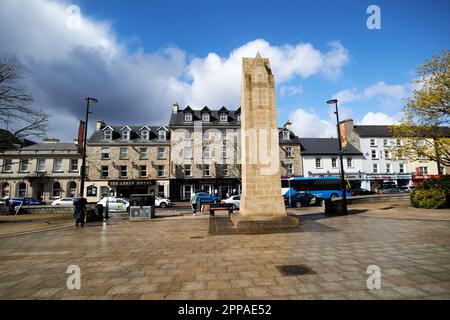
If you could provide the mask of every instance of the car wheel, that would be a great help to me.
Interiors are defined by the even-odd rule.
[[[302,207],[302,203],[299,201],[295,203],[295,207],[299,208]]]
[[[161,208],[166,208],[167,206],[168,205],[164,202],[163,201],[160,205]]]

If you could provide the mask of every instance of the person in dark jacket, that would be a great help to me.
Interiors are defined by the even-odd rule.
[[[79,222],[81,225],[81,227],[84,227],[85,216],[86,212],[86,208],[87,200],[83,197],[79,198],[74,202],[75,209],[74,210],[74,218],[76,221],[76,226],[78,229]]]

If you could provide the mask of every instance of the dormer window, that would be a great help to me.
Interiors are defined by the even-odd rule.
[[[141,140],[143,140],[148,141],[149,139],[149,130],[145,129],[141,130]]]
[[[290,138],[290,133],[287,131],[283,131],[282,134],[283,139],[285,140],[289,140]]]
[[[158,136],[159,140],[166,140],[166,131],[162,129],[158,131]]]
[[[123,130],[122,129],[121,136],[121,140],[129,140],[130,138],[130,131],[127,129]]]
[[[202,113],[202,121],[205,122],[209,122],[210,120],[210,114],[208,113]]]
[[[220,122],[227,122],[228,120],[228,115],[225,113],[220,113]]]
[[[192,122],[192,113],[185,113],[184,116],[184,121],[187,122]]]
[[[240,113],[236,115],[236,121],[239,122],[241,121],[241,114]]]
[[[104,136],[104,140],[109,141],[113,140],[112,139],[112,130],[110,129],[106,129],[108,130],[105,130],[103,134]]]

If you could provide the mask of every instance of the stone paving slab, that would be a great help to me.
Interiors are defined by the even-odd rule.
[[[269,299],[450,299],[450,221],[436,221],[381,218],[356,215],[327,217],[319,214],[301,216],[302,225],[313,225],[298,232],[258,234],[222,234],[210,235],[211,220],[207,217],[178,220],[155,220],[142,222],[116,221],[105,226],[95,225],[79,229],[69,228],[0,239],[0,299]],[[68,290],[66,284],[68,276],[65,269],[70,265],[78,265],[81,270],[81,290]],[[366,271],[369,264],[381,267],[381,290],[368,290],[366,284],[368,275]],[[307,265],[315,273],[297,276],[284,276],[276,267],[296,264]]]

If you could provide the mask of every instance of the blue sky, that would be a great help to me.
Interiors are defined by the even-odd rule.
[[[72,86],[84,78],[93,83],[86,87],[100,95],[97,117],[116,123],[121,120],[131,122],[141,121],[148,111],[148,122],[167,122],[171,103],[176,101],[200,107],[206,104],[214,106],[239,104],[236,75],[227,69],[234,67],[232,52],[252,52],[257,49],[273,61],[277,87],[278,118],[280,125],[288,119],[293,120],[297,133],[303,136],[326,136],[334,134],[332,113],[324,101],[337,96],[342,102],[342,113],[360,123],[373,124],[397,121],[405,98],[410,95],[416,67],[450,44],[450,2],[445,0],[421,1],[365,1],[361,0],[325,1],[123,1],[116,0],[31,1],[38,13],[36,21],[31,21],[17,3],[22,1],[5,0],[0,6],[5,6],[23,16],[23,22],[41,29],[46,38],[65,39],[68,45],[53,46],[53,50],[61,50],[61,56],[41,55],[29,44],[25,44],[31,35],[25,28],[20,34],[20,18],[3,23],[19,30],[17,38],[7,50],[25,52],[19,55],[30,74],[30,85],[38,94],[40,103],[50,110],[65,110],[54,123],[53,132],[68,137],[68,133],[62,133],[61,120],[74,121],[82,115],[74,105],[76,97],[63,84]],[[49,22],[51,12],[65,9],[70,4],[79,5],[82,15],[91,22],[84,36],[90,40],[83,44],[81,30],[76,41],[73,32],[61,31],[55,22]],[[369,30],[366,26],[367,6],[377,4],[381,10],[381,30]],[[71,76],[69,70],[80,70],[70,65],[75,61],[91,61],[93,68],[99,68],[95,76]],[[120,53],[120,60],[106,60],[103,50],[94,50],[99,41],[94,38],[98,34],[99,39],[108,39],[108,58],[112,48]],[[52,79],[52,72],[64,71],[64,77],[57,86],[53,83],[44,84],[38,76],[47,73]],[[133,101],[137,116],[123,115],[120,111],[126,101]],[[309,60],[301,57],[319,58],[313,70],[308,69]],[[169,88],[154,84],[165,79],[174,83]],[[129,89],[123,88],[138,79],[150,85],[135,85]],[[0,31],[0,40],[8,40],[5,31]],[[236,82],[233,88],[223,88],[230,82]],[[119,61],[130,61],[127,65],[121,67]],[[115,72],[126,69],[127,76]],[[154,110],[164,110],[156,117]],[[122,84],[120,78],[131,77]],[[46,46],[46,40],[35,46]],[[213,72],[224,73],[223,79],[218,75]],[[59,91],[61,98],[52,97]],[[298,55],[290,60],[284,58]]]

